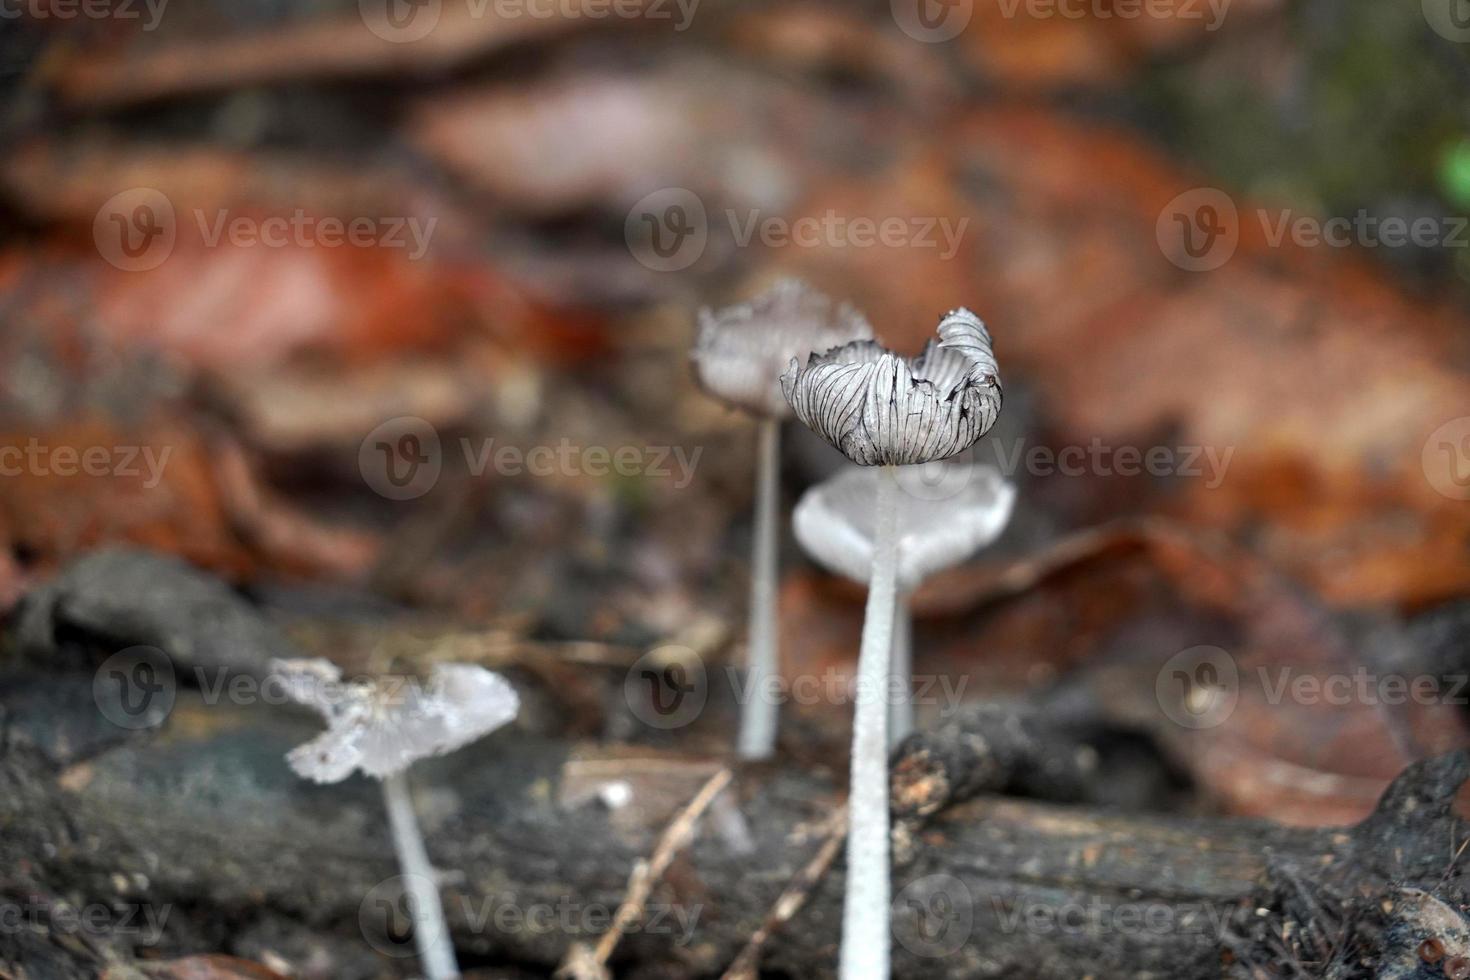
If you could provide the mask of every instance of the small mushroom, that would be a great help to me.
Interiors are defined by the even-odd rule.
[[[762,692],[777,669],[776,615],[779,424],[792,413],[780,386],[780,373],[791,359],[873,334],[866,320],[847,304],[838,304],[795,279],[782,279],[750,302],[713,311],[700,310],[697,340],[691,355],[696,379],[709,394],[760,418],[747,668],[748,691]],[[748,760],[768,757],[774,749],[777,725],[777,705],[772,699],[755,694],[743,702],[737,753]]]
[[[938,327],[940,343],[931,342],[917,359],[905,359],[871,341],[857,341],[809,358],[804,366],[793,359],[781,380],[784,394],[800,420],[858,465],[880,466],[874,503],[873,560],[860,650],[849,797],[848,872],[839,968],[844,980],[889,976],[890,854],[887,715],[882,694],[888,679],[898,570],[899,515],[896,467],[946,459],[967,449],[995,423],[1003,399],[989,333],[979,318],[964,308],[945,314]]]
[[[395,679],[376,682],[343,682],[340,669],[325,659],[274,660],[271,667],[293,700],[318,710],[328,722],[327,732],[289,752],[287,760],[298,776],[320,783],[337,783],[358,770],[381,781],[395,849],[413,910],[415,940],[427,980],[450,980],[460,975],[431,866],[414,812],[406,772],[417,759],[445,754],[474,741],[513,720],[520,707],[515,689],[502,677],[477,665],[436,664],[427,685]]]
[[[942,569],[954,566],[994,541],[1008,524],[1015,500],[1015,487],[993,466],[952,461],[931,464],[945,468],[938,486],[960,486],[956,492],[931,498],[921,493],[906,492],[898,494],[899,528],[896,606],[890,658],[895,690],[907,691],[911,683],[911,627],[909,598],[926,577]],[[866,585],[873,570],[875,509],[880,471],[872,467],[850,467],[806,492],[793,511],[795,537],[810,556],[830,570]],[[913,729],[913,703],[907,696],[894,698],[888,705],[888,745],[894,747]]]

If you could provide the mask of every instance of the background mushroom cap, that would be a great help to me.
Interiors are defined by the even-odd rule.
[[[1015,486],[992,465],[948,461],[941,465],[956,472],[967,471],[967,481],[958,492],[932,500],[902,487],[898,493],[899,529],[898,581],[900,589],[909,592],[935,571],[957,564],[992,542],[1002,533],[1011,516],[1016,494]],[[805,492],[793,514],[794,533],[805,551],[825,568],[861,583],[868,583],[873,560],[877,482],[881,473],[872,467],[853,466]]]
[[[793,359],[781,379],[782,389],[797,418],[858,465],[909,465],[946,459],[968,448],[992,427],[1001,409],[1002,392],[989,334],[981,319],[963,307],[947,314],[939,323],[939,344],[931,341],[917,358],[906,359],[871,341],[857,341],[810,357],[804,367]]]
[[[838,303],[796,279],[782,279],[748,302],[725,307],[717,311],[701,310],[695,346],[691,355],[697,381],[707,392],[726,402],[762,416],[781,418],[789,416],[791,409],[783,393],[780,378],[790,360],[826,350],[856,339],[872,338],[874,332],[865,318],[847,303]]]
[[[319,783],[339,782],[356,770],[378,779],[402,771],[418,759],[447,753],[470,743],[511,721],[519,711],[519,699],[513,687],[501,676],[474,664],[437,664],[426,683],[410,678],[387,678],[377,682],[342,682],[339,669],[327,660],[274,660],[273,672],[284,681],[289,697],[320,712],[329,724],[327,732],[289,752],[287,758],[296,774]]]

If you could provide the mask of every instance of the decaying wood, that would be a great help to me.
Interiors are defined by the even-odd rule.
[[[1450,909],[1463,898],[1454,849],[1467,835],[1455,802],[1470,756],[1455,754],[1415,765],[1392,787],[1374,816],[1353,829],[1303,831],[1247,820],[1136,815],[994,797],[947,803],[911,826],[914,839],[895,869],[895,966],[898,977],[1075,977],[1083,961],[1093,977],[1215,977],[1228,959],[1239,971],[1279,962],[1268,937],[1304,935],[1314,908],[1333,907],[1337,971],[1303,975],[1359,977],[1393,934],[1396,950],[1431,926],[1399,896],[1416,887]],[[310,719],[267,704],[206,704],[200,692],[182,690],[164,730],[97,742],[92,755],[42,750],[46,732],[77,732],[96,716],[89,676],[71,677],[3,690],[5,756],[0,773],[0,890],[10,902],[38,893],[68,895],[71,902],[141,903],[174,909],[152,955],[219,950],[253,958],[263,952],[261,933],[274,937],[271,951],[325,949],[334,977],[402,975],[411,960],[369,955],[375,927],[369,902],[397,874],[374,787],[362,779],[324,788],[295,780],[281,756],[314,730]],[[432,859],[454,873],[444,896],[461,955],[545,971],[560,962],[573,942],[591,942],[607,929],[624,898],[630,870],[652,850],[670,818],[666,809],[644,814],[636,775],[630,802],[613,810],[599,798],[560,799],[557,788],[576,745],[511,731],[413,772]],[[733,787],[756,849],[752,852],[708,827],[649,894],[643,919],[630,925],[611,965],[618,976],[716,975],[732,963],[791,881],[824,845],[842,789],[818,774],[762,767],[742,771]],[[843,875],[839,862],[813,889],[804,907],[766,942],[762,967],[804,977],[829,976],[835,963]],[[708,765],[688,767],[687,802],[709,778]],[[899,759],[895,771],[936,770],[930,763]],[[661,757],[657,751],[620,748],[629,756]]]

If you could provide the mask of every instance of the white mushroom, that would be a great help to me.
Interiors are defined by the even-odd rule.
[[[989,335],[983,323],[967,309],[956,309],[942,318],[938,328],[940,342],[909,361],[871,342],[855,342],[811,357],[804,367],[794,359],[781,379],[785,396],[799,419],[858,465],[880,465],[874,505],[872,569],[859,660],[849,799],[848,872],[839,973],[846,980],[889,976],[889,811],[887,714],[882,695],[890,675],[889,654],[896,604],[899,539],[896,466],[944,460],[968,448],[992,426],[1001,408],[1002,393]]]
[[[1008,524],[1015,500],[1015,487],[994,467],[951,460],[931,465],[945,468],[937,486],[958,488],[942,494],[908,491],[901,476],[898,500],[898,526],[897,591],[890,661],[895,691],[908,691],[911,683],[910,657],[912,645],[908,598],[929,575],[957,564],[994,541]],[[793,511],[793,528],[805,552],[830,570],[865,585],[873,571],[875,508],[880,472],[877,468],[852,466],[807,491]],[[888,744],[895,747],[913,728],[913,703],[907,695],[895,697],[888,705]]]
[[[777,522],[780,421],[791,414],[779,378],[789,360],[856,339],[872,337],[871,327],[860,314],[793,279],[783,279],[749,302],[699,314],[697,341],[691,355],[697,381],[709,394],[760,417],[748,654],[747,691],[763,692],[777,669],[776,628]],[[774,748],[777,724],[777,706],[773,699],[756,694],[743,702],[737,752],[745,759],[769,757]]]
[[[274,660],[271,667],[293,700],[318,710],[328,722],[327,732],[289,752],[287,759],[296,774],[319,783],[337,783],[358,770],[381,781],[393,839],[414,916],[414,936],[428,980],[447,980],[460,976],[432,869],[412,806],[406,771],[415,760],[454,751],[513,720],[520,707],[515,689],[501,676],[473,664],[436,664],[426,686],[400,677],[376,682],[343,682],[340,669],[325,659]]]

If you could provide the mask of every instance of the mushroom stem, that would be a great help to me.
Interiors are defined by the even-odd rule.
[[[914,729],[914,706],[912,698],[912,624],[908,594],[900,590],[896,595],[891,654],[891,669],[894,680],[890,694],[892,698],[888,712],[888,740],[890,749],[895,748]]]
[[[434,869],[430,863],[415,815],[405,771],[387,775],[381,782],[395,849],[410,905],[414,937],[425,976],[429,980],[456,980],[460,975],[438,891]]]
[[[742,708],[738,747],[739,757],[746,759],[764,759],[773,754],[777,728],[778,704],[769,691],[770,678],[777,672],[776,608],[779,452],[779,420],[763,418],[759,424],[759,436],[751,591],[750,597],[746,695]]]
[[[886,693],[890,682],[889,656],[895,619],[898,527],[896,472],[892,466],[883,466],[878,481],[875,508],[875,548],[860,649],[849,797],[850,826],[847,849],[847,875],[840,959],[841,980],[870,980],[889,976],[890,918],[890,883],[889,878],[890,824]]]

